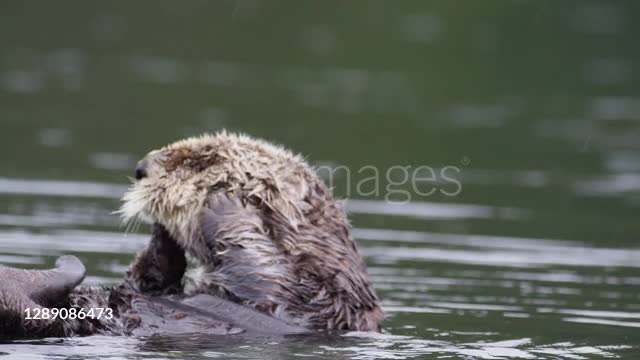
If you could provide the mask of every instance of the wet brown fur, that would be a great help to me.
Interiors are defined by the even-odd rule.
[[[183,140],[154,151],[145,157],[148,176],[136,182],[125,196],[121,211],[125,220],[131,221],[138,218],[159,224],[190,255],[198,260],[199,266],[185,278],[185,293],[211,293],[251,306],[281,319],[313,329],[378,331],[383,315],[377,297],[369,282],[365,265],[356,248],[345,211],[333,198],[331,193],[312,169],[302,158],[278,146],[246,136],[222,132],[217,134]],[[143,252],[133,264],[148,262]],[[161,282],[167,282],[161,276],[141,274]],[[149,281],[147,286],[162,288]]]

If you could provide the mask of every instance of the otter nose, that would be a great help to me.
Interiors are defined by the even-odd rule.
[[[142,160],[140,161],[139,161],[135,169],[135,176],[136,180],[140,180],[147,177],[148,176],[147,169],[147,162],[146,160]]]

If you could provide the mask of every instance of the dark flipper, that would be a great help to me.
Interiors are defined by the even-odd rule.
[[[64,303],[67,299],[68,294],[78,285],[81,283],[85,276],[86,270],[84,266],[80,260],[74,256],[66,255],[58,258],[55,264],[55,268],[47,271],[29,272],[32,275],[31,280],[36,282],[28,290],[28,295],[32,300],[41,305],[47,307],[52,307],[57,304]]]
[[[68,295],[85,277],[85,267],[75,256],[62,256],[56,262],[56,268],[49,270],[34,270],[18,269],[4,266],[0,266],[0,338],[36,337],[44,335],[49,336],[64,336],[64,330],[60,321],[50,320],[27,320],[27,308],[31,316],[35,315],[35,310],[44,307],[62,306],[68,302]]]
[[[64,302],[70,291],[83,281],[86,271],[84,266],[76,256],[65,255],[57,259],[54,269],[48,270],[31,270],[11,268],[4,266],[0,266],[0,288],[6,291],[11,291],[22,295],[39,305],[47,307]]]

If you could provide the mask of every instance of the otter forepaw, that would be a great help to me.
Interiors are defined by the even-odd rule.
[[[139,253],[127,273],[127,281],[131,287],[141,292],[153,294],[159,293],[163,294],[179,292],[181,288],[180,283],[186,269],[186,261],[184,251],[171,236],[165,228],[158,224],[154,224],[151,241],[146,249]]]
[[[219,231],[224,227],[223,223],[247,210],[237,196],[230,196],[225,193],[214,193],[209,196],[207,206],[201,210],[199,219],[203,236],[208,242],[215,241]]]
[[[238,196],[232,195],[222,192],[217,192],[209,195],[207,205],[208,209],[212,211],[216,216],[222,216],[229,215],[246,210],[242,202]]]

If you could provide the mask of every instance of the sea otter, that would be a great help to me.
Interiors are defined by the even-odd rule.
[[[184,286],[184,292],[191,295],[200,293],[211,294],[251,307],[288,323],[316,330],[348,330],[377,331],[384,316],[378,299],[369,281],[365,264],[357,250],[346,214],[319,177],[301,157],[279,146],[247,136],[223,131],[216,134],[189,138],[150,152],[137,164],[135,181],[123,198],[124,203],[120,211],[125,221],[148,221],[163,232],[199,264],[181,284],[174,280],[183,274],[148,270],[158,260],[148,254],[162,254],[165,263],[184,256],[175,250],[170,254],[154,251],[143,251],[133,263],[130,284],[140,292],[161,292],[170,287]]]
[[[301,158],[283,149],[256,139],[224,132],[181,141],[150,153],[136,168],[136,182],[127,194],[121,211],[127,220],[142,218],[154,223],[149,246],[138,254],[121,284],[114,287],[75,287],[84,279],[85,268],[77,258],[70,256],[61,257],[53,270],[25,270],[0,266],[0,339],[73,336],[98,334],[111,335],[142,335],[180,333],[205,333],[215,335],[246,333],[269,334],[299,334],[314,330],[378,330],[382,314],[377,298],[368,281],[365,265],[357,252],[346,216],[319,178]],[[26,319],[25,310],[46,307],[75,309],[110,308],[114,317],[37,320]],[[192,276],[184,276],[186,268],[185,250],[201,263]]]

